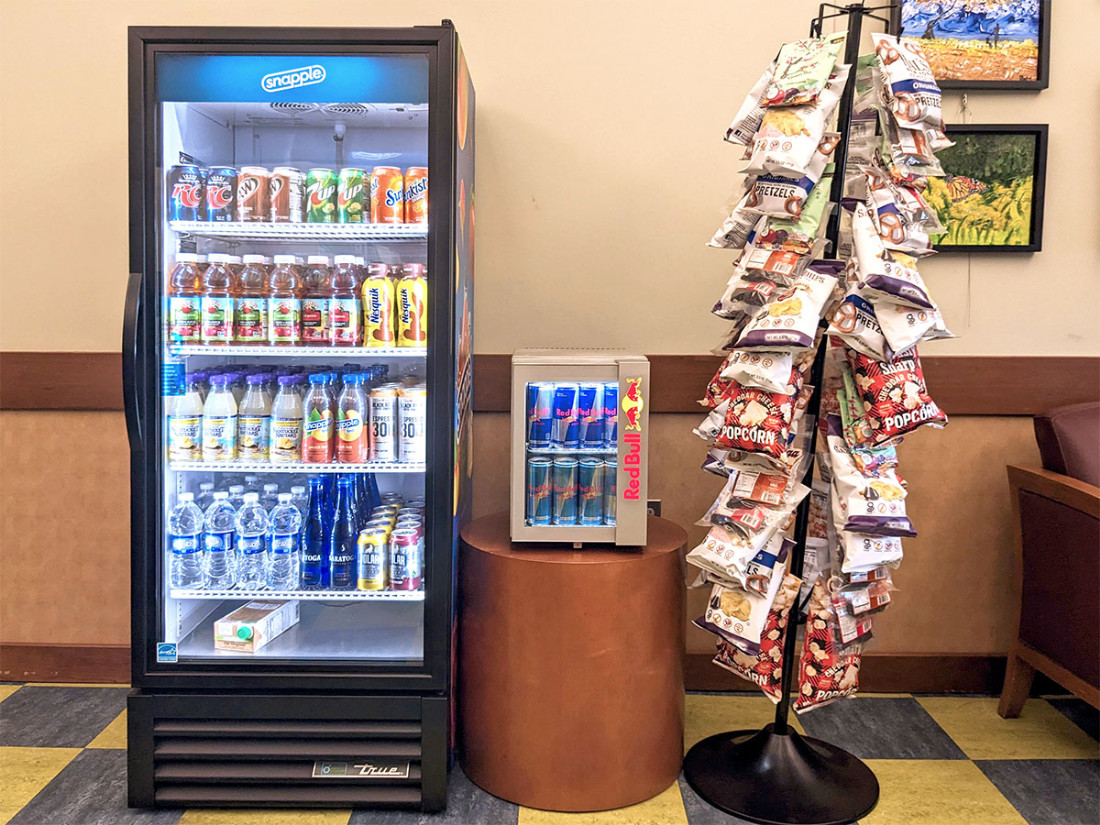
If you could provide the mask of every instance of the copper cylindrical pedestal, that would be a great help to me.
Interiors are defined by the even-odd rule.
[[[677,780],[683,753],[683,651],[684,599],[682,553],[687,534],[673,522],[651,517],[648,526],[649,543],[644,549],[562,549],[560,545],[511,544],[507,514],[498,514],[471,522],[463,531],[461,544],[458,697],[464,771],[478,786],[499,797],[530,807],[561,811],[591,811],[622,807],[653,797]]]

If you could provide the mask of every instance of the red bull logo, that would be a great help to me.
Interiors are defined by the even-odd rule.
[[[641,422],[644,405],[641,388],[642,377],[627,379],[627,387],[620,404],[625,422],[624,430],[642,431]]]

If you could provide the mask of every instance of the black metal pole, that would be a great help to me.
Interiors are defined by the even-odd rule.
[[[781,701],[777,704],[775,721],[760,730],[731,731],[706,738],[690,749],[683,764],[685,778],[696,793],[712,806],[746,820],[771,825],[845,825],[867,815],[877,804],[879,789],[876,777],[864,763],[845,751],[824,741],[802,736],[789,726],[790,698],[798,660],[797,637],[800,610],[793,606],[786,632],[781,678]],[[811,35],[820,36],[824,18],[846,16],[849,22],[844,61],[852,66],[837,109],[840,138],[834,158],[835,167],[830,196],[834,206],[826,226],[829,254],[835,258],[838,248],[841,203],[844,187],[858,54],[864,16],[882,20],[871,12],[890,7],[865,8],[862,3],[839,7],[824,2],[811,27]],[[793,575],[803,576],[809,509],[809,497],[798,507],[790,568]],[[808,407],[820,416],[821,388],[827,344],[821,340],[808,380],[814,388]],[[812,426],[804,484],[812,481],[816,448],[817,422],[806,422]],[[825,7],[838,9],[836,14],[824,15]]]

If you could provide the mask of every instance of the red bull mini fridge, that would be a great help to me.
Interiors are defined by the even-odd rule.
[[[623,546],[640,546],[646,543],[647,505],[649,363],[645,356],[611,351],[546,350],[516,350],[512,360],[512,418],[511,537],[513,541],[585,544],[605,543]]]

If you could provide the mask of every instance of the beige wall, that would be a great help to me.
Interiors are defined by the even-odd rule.
[[[739,152],[720,138],[740,99],[782,40],[803,37],[816,1],[752,2],[726,0],[526,3],[467,0],[407,3],[265,0],[156,2],[145,0],[6,0],[0,4],[0,71],[3,105],[0,157],[8,173],[0,205],[0,350],[117,350],[127,265],[126,144],[126,26],[132,24],[365,26],[434,23],[447,16],[459,26],[478,93],[478,268],[476,352],[506,352],[523,345],[603,344],[656,353],[698,353],[711,349],[723,326],[706,312],[725,280],[732,253],[704,248],[738,182]],[[1100,172],[1098,87],[1100,8],[1095,2],[1061,0],[1054,12],[1051,89],[1038,94],[970,94],[973,122],[1046,122],[1051,124],[1045,252],[1030,256],[954,256],[928,262],[923,270],[960,340],[927,347],[928,352],[955,354],[1093,354],[1100,350],[1100,300],[1094,284],[1100,252],[1095,194]],[[947,119],[959,122],[958,95],[947,96]],[[545,312],[575,297],[575,310]]]

